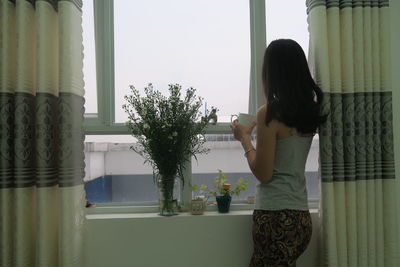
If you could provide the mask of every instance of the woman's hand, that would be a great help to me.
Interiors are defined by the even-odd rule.
[[[241,141],[246,137],[251,137],[252,132],[255,126],[256,126],[256,122],[254,121],[248,126],[243,125],[238,122],[238,120],[234,120],[230,126],[232,130],[234,137],[236,140]]]

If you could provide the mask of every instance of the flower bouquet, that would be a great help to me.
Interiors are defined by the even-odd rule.
[[[128,115],[128,119],[127,124],[133,136],[137,139],[137,143],[130,148],[142,156],[146,162],[150,163],[153,169],[153,178],[155,183],[159,186],[160,192],[160,215],[170,216],[176,214],[177,206],[177,201],[173,196],[174,185],[177,177],[182,181],[184,187],[183,170],[185,165],[189,159],[197,154],[207,153],[209,150],[203,147],[205,140],[203,136],[208,120],[201,117],[202,98],[196,96],[194,87],[188,88],[184,97],[181,93],[181,86],[178,84],[169,84],[169,97],[165,96],[153,88],[152,83],[145,87],[143,98],[135,87],[131,86],[131,94],[124,97],[128,104],[123,105],[123,108]]]

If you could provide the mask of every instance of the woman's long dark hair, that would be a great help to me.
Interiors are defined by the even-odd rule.
[[[322,91],[315,83],[310,73],[305,55],[300,45],[292,39],[280,39],[271,42],[265,51],[262,73],[263,84],[267,101],[267,109],[266,126],[274,119],[283,123],[290,128],[294,128],[301,133],[315,133],[320,125],[326,121],[327,115],[321,114],[321,106],[323,99],[323,95]]]

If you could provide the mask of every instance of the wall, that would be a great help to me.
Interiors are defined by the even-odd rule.
[[[251,211],[238,211],[225,215],[219,215],[214,212],[210,212],[206,215],[181,215],[169,218],[150,215],[152,217],[136,218],[129,218],[129,214],[118,218],[112,215],[108,218],[99,219],[100,215],[89,215],[86,249],[86,262],[85,267],[197,267],[241,267],[248,266],[252,251],[251,228]],[[307,250],[299,260],[297,266],[316,267],[318,259],[318,231],[319,219],[317,213],[313,213],[313,237]]]
[[[104,158],[105,152],[85,152],[85,175],[84,180],[85,182],[90,181],[98,177],[101,177],[105,175],[105,167],[104,169],[105,160]]]

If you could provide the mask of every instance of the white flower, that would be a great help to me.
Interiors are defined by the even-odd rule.
[[[172,136],[176,137],[178,134],[175,130],[172,134]]]
[[[150,127],[146,122],[143,127],[145,129],[149,129]]]

